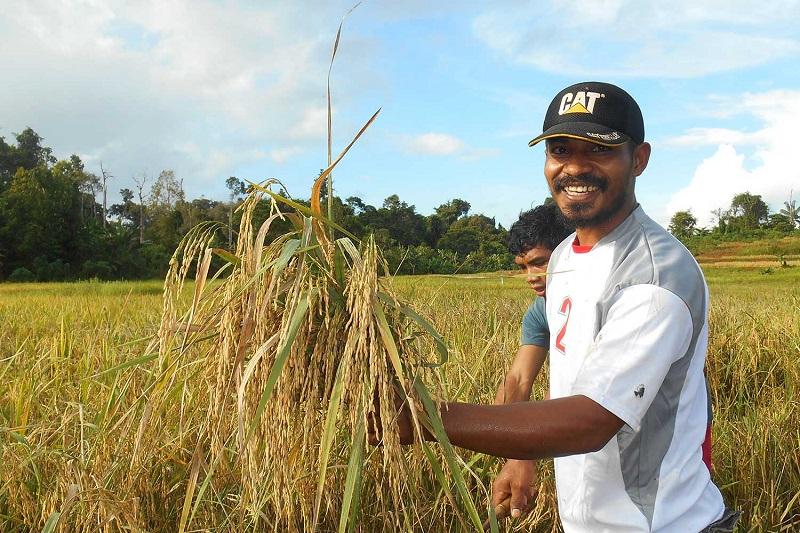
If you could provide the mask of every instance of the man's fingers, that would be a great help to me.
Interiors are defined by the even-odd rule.
[[[500,502],[494,505],[495,514],[498,519],[504,518],[510,515],[511,509],[511,500],[510,495]]]
[[[527,511],[528,505],[528,500],[530,487],[512,487],[512,494],[510,502],[510,515],[514,518],[518,518]]]
[[[494,507],[505,501],[510,499],[511,493],[508,489],[509,486],[508,483],[503,483],[501,479],[499,478],[493,482],[491,493],[491,502]]]

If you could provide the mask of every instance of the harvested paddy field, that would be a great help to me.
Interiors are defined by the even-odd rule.
[[[187,530],[233,531],[242,528],[273,530],[268,493],[262,507],[245,515],[235,508],[246,492],[242,479],[220,465],[219,476],[207,476],[214,466],[194,459],[199,429],[188,415],[202,396],[189,379],[171,392],[172,407],[149,419],[158,431],[146,466],[135,462],[137,442],[145,431],[138,425],[159,371],[157,358],[147,351],[148,340],[158,329],[161,318],[161,282],[0,285],[0,531],[56,530],[60,531],[175,530],[185,521]],[[742,531],[795,531],[800,523],[800,361],[800,268],[780,268],[773,260],[772,267],[704,265],[712,297],[710,343],[707,373],[714,404],[713,476],[730,505],[743,510]],[[451,357],[440,370],[440,395],[451,400],[489,403],[517,348],[520,318],[532,298],[522,279],[510,275],[398,277],[391,281],[392,289],[431,321],[447,342]],[[414,531],[472,531],[463,503],[452,484],[442,488],[427,469],[422,469],[419,450],[406,450],[405,468],[422,472],[414,478],[414,491],[403,494],[410,510],[402,520]],[[388,489],[381,477],[382,467],[368,452],[364,459],[363,489],[355,531],[377,531],[387,511],[375,494]],[[479,512],[486,517],[488,487],[499,463],[493,458],[459,449],[459,465]],[[344,487],[347,451],[333,449],[318,530],[337,530]],[[514,529],[528,531],[557,531],[550,463],[545,464],[536,512]],[[535,398],[543,396],[546,381],[540,378],[535,387]],[[304,517],[298,516],[293,528],[301,530]],[[187,486],[196,491],[187,498]]]

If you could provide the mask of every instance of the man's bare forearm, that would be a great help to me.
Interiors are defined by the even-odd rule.
[[[541,369],[547,356],[547,348],[533,345],[523,345],[519,349],[511,366],[497,390],[494,404],[504,404],[530,400],[533,383]]]
[[[619,430],[624,422],[592,400],[584,396],[572,396],[540,402],[522,402],[504,405],[483,405],[459,403],[442,404],[441,413],[446,433],[454,445],[475,451],[512,459],[536,459],[592,452],[601,449]]]
[[[533,382],[532,380],[523,380],[509,374],[499,386],[495,396],[494,404],[500,405],[530,400]]]

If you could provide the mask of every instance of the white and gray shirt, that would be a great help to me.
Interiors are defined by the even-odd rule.
[[[556,458],[555,464],[559,511],[565,532],[696,532],[723,516],[723,499],[701,457],[708,421],[708,400],[703,372],[708,340],[708,291],[701,269],[685,247],[638,208],[621,224],[590,249],[573,243],[574,234],[559,245],[549,260],[546,309],[550,332],[550,397],[586,395],[624,421],[624,427],[599,452]]]

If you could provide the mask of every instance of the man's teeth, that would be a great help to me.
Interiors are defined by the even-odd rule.
[[[584,185],[582,186],[567,186],[564,188],[566,192],[574,194],[579,193],[593,192],[598,190],[600,188],[596,186],[588,186]]]

